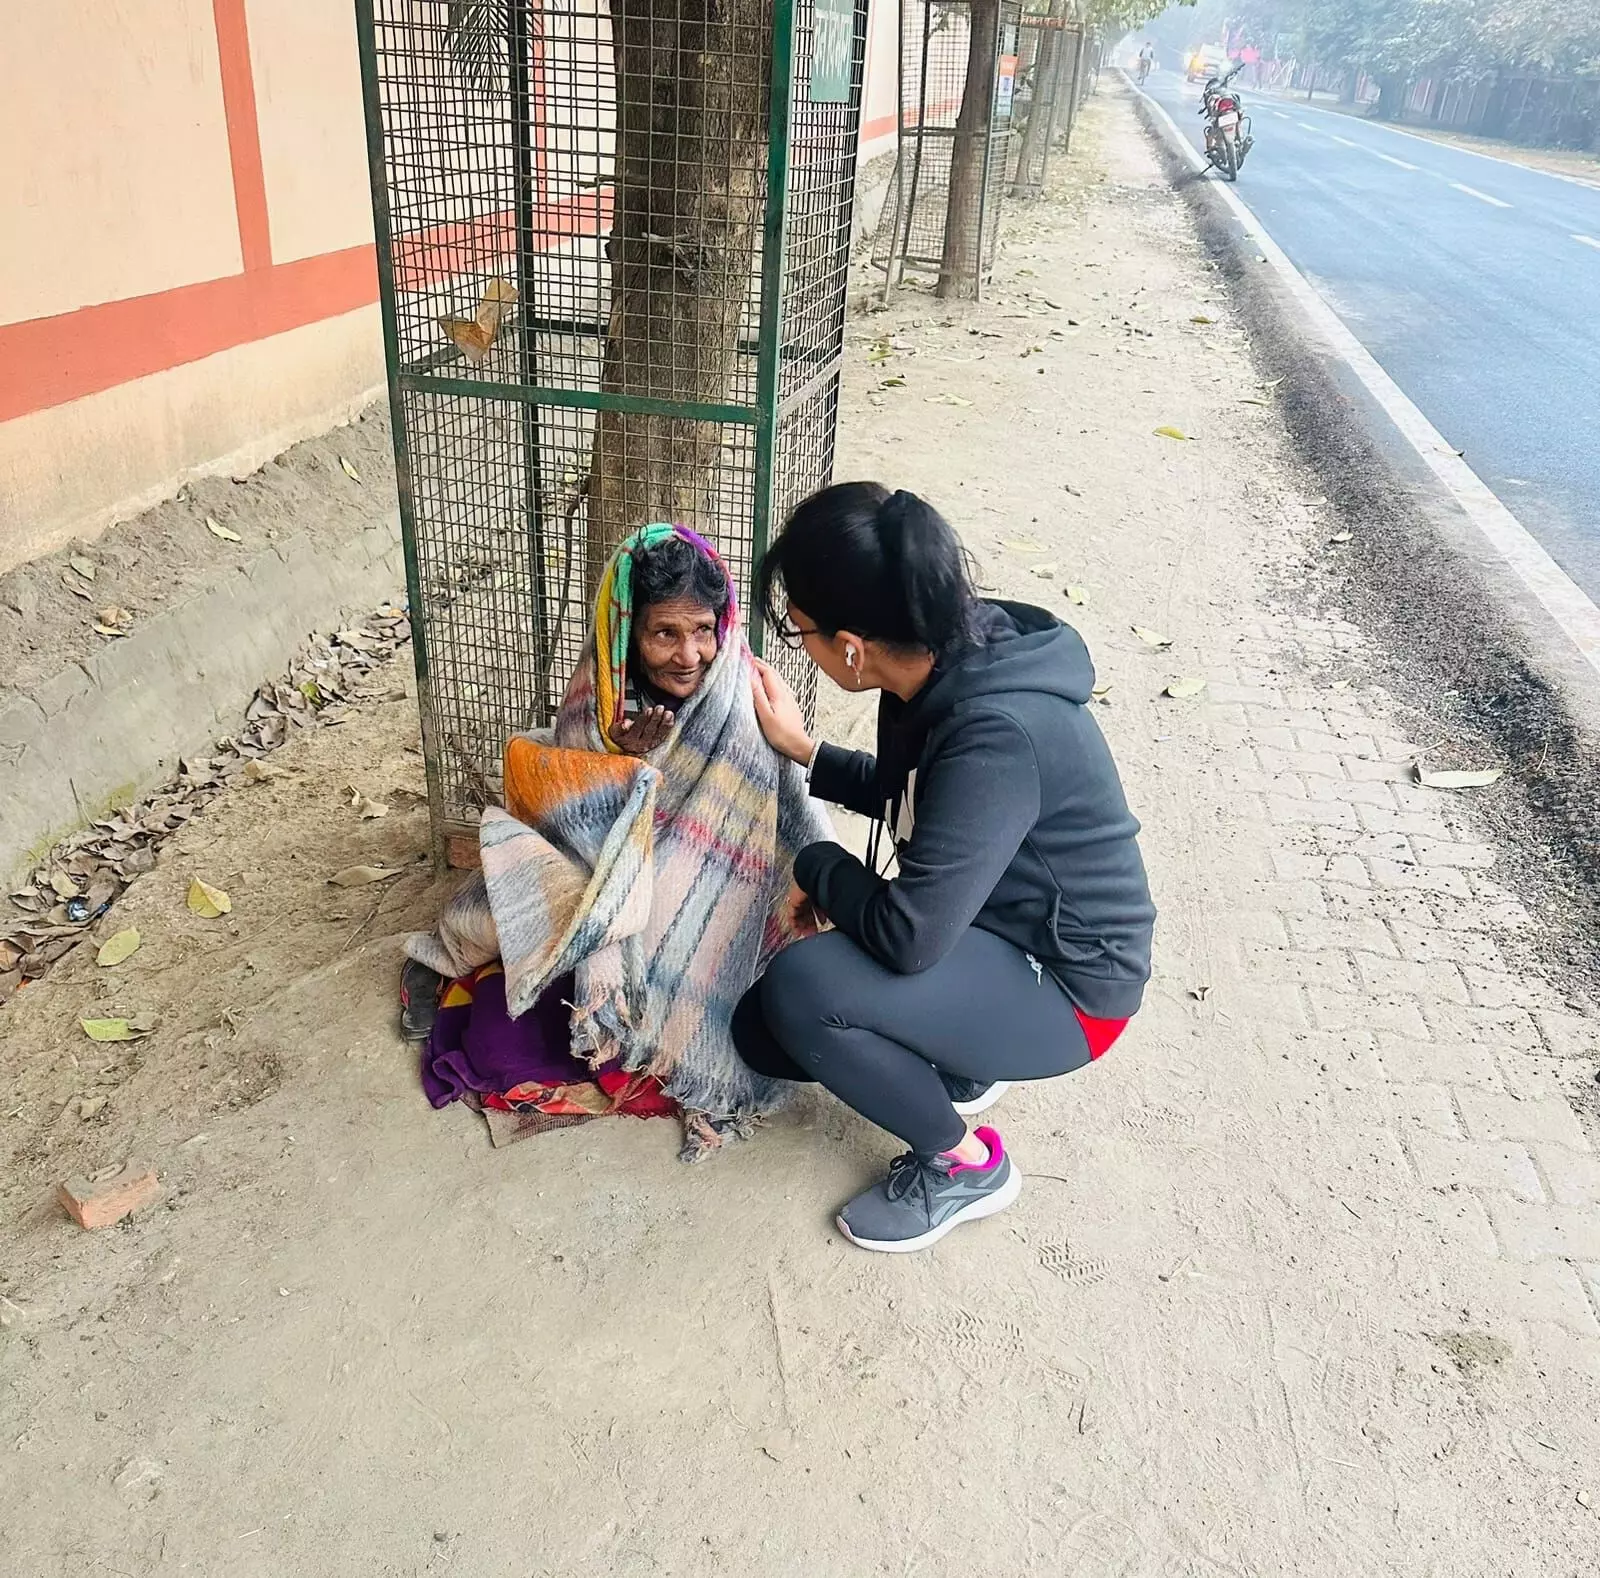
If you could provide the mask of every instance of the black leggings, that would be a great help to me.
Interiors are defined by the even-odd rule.
[[[780,954],[737,1006],[731,1023],[735,1047],[748,1066],[772,1078],[818,1082],[866,1118],[902,1138],[914,1151],[930,1155],[956,1146],[967,1132],[939,1077],[939,1071],[984,1082],[1037,1079],[1067,1073],[1091,1061],[1083,1027],[1068,997],[1050,976],[1040,974],[1022,951],[991,934],[970,928],[946,957],[925,972],[900,976],[879,965],[849,938],[835,931],[799,942]]]

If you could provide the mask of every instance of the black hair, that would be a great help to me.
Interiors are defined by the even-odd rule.
[[[730,588],[721,569],[681,536],[675,536],[656,545],[632,552],[632,595],[635,614],[640,614],[647,605],[685,599],[710,609],[720,621],[730,602]]]
[[[783,600],[791,600],[827,637],[843,630],[904,650],[927,650],[939,657],[972,642],[976,596],[968,573],[966,556],[952,527],[930,504],[908,490],[891,493],[876,481],[838,483],[813,494],[798,505],[763,559],[756,576],[756,601],[776,629],[785,626]]]

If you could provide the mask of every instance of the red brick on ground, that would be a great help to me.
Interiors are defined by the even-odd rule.
[[[58,1198],[70,1215],[84,1228],[92,1229],[110,1225],[155,1200],[160,1195],[160,1184],[155,1171],[131,1161],[106,1176],[90,1179],[75,1177],[63,1182],[58,1189]]]

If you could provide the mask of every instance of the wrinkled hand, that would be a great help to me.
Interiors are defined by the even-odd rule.
[[[663,706],[653,706],[632,717],[625,717],[611,727],[610,739],[626,754],[643,757],[667,740],[675,723],[675,714]]]
[[[809,763],[814,750],[814,743],[807,732],[803,712],[786,682],[772,667],[758,658],[753,658],[752,689],[757,720],[768,743],[775,751],[802,766]]]
[[[829,924],[827,920],[816,907],[814,902],[798,884],[792,884],[785,905],[791,927],[799,937],[815,936],[827,928]]]

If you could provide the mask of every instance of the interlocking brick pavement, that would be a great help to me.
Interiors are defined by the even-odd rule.
[[[1237,909],[1227,929],[1242,975],[1236,998],[1245,1012],[1308,1031],[1296,1040],[1346,1083],[1331,1106],[1375,1167],[1402,1164],[1413,1184],[1439,1201],[1435,1227],[1477,1258],[1481,1304],[1507,1322],[1600,1338],[1600,1163],[1593,1134],[1565,1095],[1589,1075],[1586,1063],[1552,1083],[1551,1060],[1576,1064],[1600,1051],[1600,1031],[1532,967],[1511,962],[1516,937],[1535,924],[1521,899],[1498,880],[1502,856],[1475,828],[1470,795],[1423,787],[1411,772],[1420,748],[1395,721],[1387,696],[1344,687],[1332,706],[1327,691],[1282,683],[1285,668],[1316,665],[1319,647],[1357,653],[1362,636],[1352,627],[1292,615],[1239,648],[1229,681],[1211,688],[1208,725],[1219,763],[1242,790],[1230,803],[1271,877],[1255,883],[1257,906]]]

